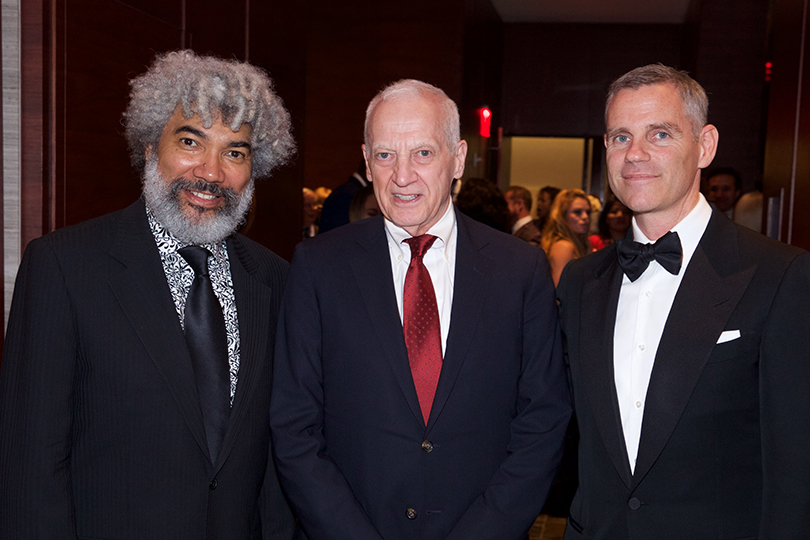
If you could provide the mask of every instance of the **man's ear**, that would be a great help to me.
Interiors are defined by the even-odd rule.
[[[373,182],[369,160],[369,156],[367,155],[366,148],[366,144],[361,144],[361,150],[363,153],[364,158],[366,167],[366,179],[371,182]]]
[[[710,124],[708,124],[702,128],[699,138],[700,150],[700,155],[698,165],[699,168],[703,169],[709,166],[714,158],[718,145],[719,135],[716,127]]]
[[[454,172],[454,179],[460,179],[463,175],[465,167],[467,151],[468,149],[467,142],[464,140],[460,140],[456,146],[455,152],[456,166]]]

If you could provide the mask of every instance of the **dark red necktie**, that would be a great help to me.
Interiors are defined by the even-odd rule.
[[[403,329],[412,375],[424,420],[427,425],[439,378],[442,364],[441,330],[436,297],[430,276],[422,258],[437,238],[431,234],[405,239],[411,249],[411,259],[405,278],[403,300],[404,323]]]

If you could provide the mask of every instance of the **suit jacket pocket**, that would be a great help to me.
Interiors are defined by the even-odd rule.
[[[708,364],[722,362],[734,359],[743,356],[754,355],[758,354],[759,340],[759,335],[752,332],[742,334],[739,338],[715,345],[707,362]]]

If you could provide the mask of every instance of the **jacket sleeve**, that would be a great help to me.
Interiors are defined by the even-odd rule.
[[[810,526],[810,462],[807,455],[810,450],[810,254],[804,253],[795,259],[785,272],[769,310],[761,343],[760,358],[760,412],[763,482],[763,507],[759,539],[766,540],[805,537]]]
[[[517,413],[510,426],[511,434],[507,457],[495,473],[486,489],[470,506],[448,536],[448,540],[501,540],[525,538],[532,523],[539,513],[554,479],[562,454],[565,436],[571,414],[569,386],[563,362],[561,338],[554,290],[542,251],[538,251],[533,280],[524,297],[522,337],[523,369],[518,384]]]
[[[277,333],[274,369],[274,387],[271,402],[271,431],[277,467],[285,490],[304,531],[311,540],[382,540],[381,536],[369,519],[338,467],[328,454],[323,433],[323,400],[321,354],[321,326],[316,286],[304,246],[300,244],[293,261],[282,305]]]
[[[0,490],[0,537],[19,539],[76,539],[76,530],[71,491],[70,460],[74,380],[77,369],[78,345],[69,295],[57,256],[45,240],[33,240],[24,255],[15,286],[0,372],[0,476],[3,486]]]

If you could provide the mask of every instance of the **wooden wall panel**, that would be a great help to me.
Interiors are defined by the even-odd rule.
[[[144,71],[154,58],[155,53],[178,48],[180,41],[180,26],[158,18],[142,10],[120,2],[101,2],[90,0],[71,0],[62,2],[59,14],[57,68],[56,145],[56,227],[77,223],[129,205],[140,195],[140,182],[131,167],[121,119],[128,101],[130,79]]]
[[[810,83],[807,76],[810,72],[810,47],[802,32],[802,25],[808,22],[805,10],[807,1],[776,0],[771,16],[773,28],[772,58],[774,69],[769,91],[769,103],[763,179],[765,199],[783,195],[779,239],[810,250],[810,224],[806,217],[806,210],[810,205],[810,109]],[[800,62],[804,51],[803,79],[800,72]]]
[[[233,1],[223,0],[186,0],[186,38],[185,47],[190,48],[201,54],[211,54],[227,58],[245,59],[247,38],[246,33],[247,0],[237,0]],[[254,0],[253,4],[267,3]]]
[[[695,65],[692,76],[701,83],[709,96],[709,121],[717,126],[720,136],[720,143],[712,167],[733,167],[742,173],[744,191],[752,191],[756,182],[761,180],[763,162],[764,124],[766,103],[764,99],[765,83],[764,78],[767,44],[768,2],[740,2],[736,0],[705,0],[701,5]]]
[[[462,95],[463,20],[464,0],[441,2],[420,0],[409,3],[405,10],[401,2],[384,1],[372,4],[363,2],[339,3],[323,0],[313,0],[308,28],[306,132],[303,142],[306,152],[304,159],[305,185],[334,187],[345,181],[356,169],[360,159],[366,106],[376,93],[386,85],[402,78],[416,78],[440,87],[453,99],[460,103]]]
[[[50,138],[45,125],[50,107],[48,87],[51,77],[49,48],[50,44],[50,17],[45,17],[49,12],[41,0],[29,0],[20,4],[21,37],[21,101],[20,105],[21,135],[21,184],[20,188],[21,216],[20,230],[22,251],[31,239],[41,236],[46,229],[47,217],[45,210],[47,203],[45,186],[50,180],[48,163]]]
[[[678,67],[681,61],[681,39],[683,27],[679,25],[608,25],[586,24],[505,24],[504,28],[503,119],[504,136],[548,136],[599,137],[604,131],[604,102],[608,86],[615,78],[636,67],[655,62],[659,62]]]
[[[307,13],[305,4],[293,2],[274,3],[254,1],[250,5],[250,26],[249,61],[267,70],[274,81],[277,94],[283,99],[285,106],[291,115],[294,135],[298,149],[292,163],[275,171],[270,178],[257,181],[253,210],[243,231],[246,235],[268,247],[281,256],[290,261],[295,246],[300,240],[302,225],[302,199],[305,122],[306,60]]]

